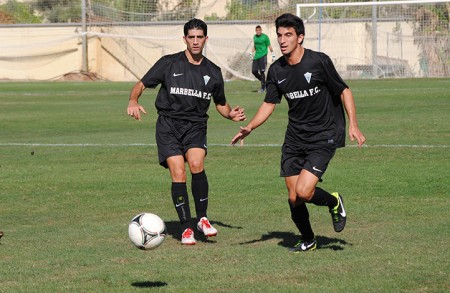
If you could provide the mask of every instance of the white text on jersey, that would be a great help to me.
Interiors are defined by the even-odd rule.
[[[307,90],[298,91],[287,93],[285,93],[285,97],[288,99],[298,99],[312,96],[320,92],[320,89],[317,87],[312,88]]]
[[[177,94],[182,95],[191,96],[208,100],[212,99],[211,98],[211,93],[204,92],[197,90],[185,88],[171,87],[170,90],[170,94]]]

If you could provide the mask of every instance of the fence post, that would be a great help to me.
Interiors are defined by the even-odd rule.
[[[374,5],[372,5],[372,78],[377,78],[378,74],[377,57],[377,7],[374,3]],[[373,2],[377,2],[377,0],[373,0]]]
[[[81,22],[82,28],[82,69],[81,67],[82,72],[88,72],[88,64],[87,47],[88,49],[87,42],[87,37],[86,32],[87,34],[86,25],[86,14],[87,16],[86,9],[86,0],[82,0],[81,3],[82,7],[81,8],[81,13],[82,13],[81,17],[82,23]]]

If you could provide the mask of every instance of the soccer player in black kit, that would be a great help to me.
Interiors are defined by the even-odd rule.
[[[284,96],[289,106],[288,124],[282,149],[280,176],[285,177],[285,181],[288,191],[291,216],[301,235],[300,241],[289,251],[296,252],[315,250],[317,243],[310,223],[308,210],[305,203],[311,203],[320,206],[326,206],[331,214],[334,230],[339,233],[344,229],[346,222],[346,215],[342,195],[336,192],[330,193],[317,186],[337,148],[345,146],[345,122],[344,107],[349,121],[349,136],[353,142],[355,138],[361,147],[366,139],[358,127],[354,98],[351,91],[336,71],[331,59],[325,54],[306,49],[302,46],[305,33],[303,21],[298,17],[291,14],[283,14],[276,19],[277,39],[283,56],[273,63],[269,70],[265,100],[254,117],[246,127],[241,127],[240,132],[230,141],[233,145],[239,140],[244,138],[266,121]]]
[[[184,41],[186,45],[186,50],[172,55],[167,55],[158,60],[154,65],[132,89],[127,110],[127,114],[140,121],[140,112],[146,114],[145,109],[137,103],[145,88],[154,88],[161,83],[155,104],[159,116],[156,125],[156,139],[160,164],[169,169],[172,180],[171,192],[174,205],[180,220],[182,232],[181,243],[185,245],[194,245],[196,242],[191,224],[191,216],[186,181],[185,161],[187,162],[192,176],[191,189],[194,200],[197,217],[197,229],[207,237],[217,236],[217,230],[212,226],[207,217],[208,195],[209,186],[204,167],[204,161],[207,151],[207,112],[212,98],[218,112],[225,118],[235,121],[242,121],[246,119],[244,111],[238,106],[232,109],[227,102],[224,92],[224,83],[220,68],[203,56],[202,52],[207,40],[207,24],[200,19],[192,19],[184,25]]]

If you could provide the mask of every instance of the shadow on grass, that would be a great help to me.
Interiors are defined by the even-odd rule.
[[[179,240],[181,239],[181,233],[182,235],[181,227],[179,221],[167,221],[169,222],[165,222],[166,226],[166,231],[168,235],[169,235],[173,238]],[[216,243],[216,241],[211,240],[202,234],[197,232],[196,224],[197,224],[195,219],[194,218],[191,227],[196,231],[195,236],[196,240],[197,240],[208,243]],[[229,225],[219,221],[210,221],[211,224],[216,227],[222,227],[232,229],[242,229],[242,227]]]
[[[131,284],[133,287],[140,288],[152,288],[163,287],[169,285],[165,282],[157,281],[146,281],[142,282],[135,282]]]
[[[278,239],[282,240],[277,244],[287,248],[293,247],[299,239],[298,235],[291,232],[280,232],[274,231],[276,232],[271,232],[262,235],[260,239],[257,239],[245,242],[239,243],[241,245],[251,244],[259,242],[266,241],[274,239]],[[320,236],[316,235],[316,239],[318,244],[317,249],[343,250],[345,246],[353,245],[344,240],[336,238],[331,238],[324,236]]]

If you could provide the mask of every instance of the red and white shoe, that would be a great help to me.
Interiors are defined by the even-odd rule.
[[[217,235],[217,230],[211,225],[209,221],[206,217],[202,217],[198,223],[197,225],[197,229],[201,232],[207,237],[212,237]]]
[[[182,234],[181,244],[184,245],[195,245],[196,243],[196,241],[194,237],[194,232],[191,228],[186,228]]]

